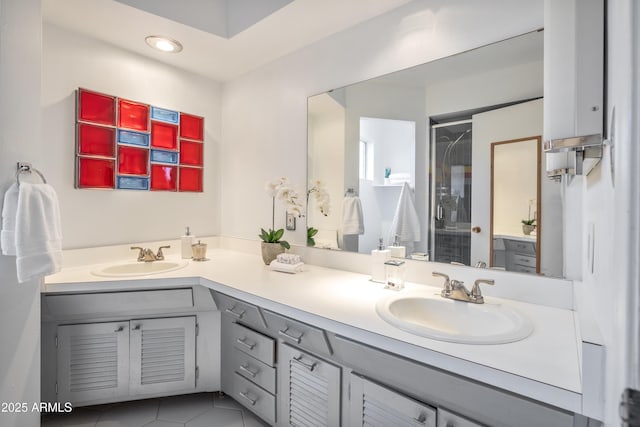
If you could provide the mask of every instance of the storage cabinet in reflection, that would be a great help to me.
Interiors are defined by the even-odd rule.
[[[538,264],[535,238],[523,237],[495,236],[493,240],[493,267],[500,267],[508,271],[536,274],[538,271]]]

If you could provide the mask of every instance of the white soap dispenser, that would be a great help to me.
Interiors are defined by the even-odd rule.
[[[405,258],[406,256],[406,247],[404,246],[400,246],[399,241],[399,236],[395,234],[395,239],[393,244],[389,248],[391,257],[396,258]]]
[[[181,257],[184,259],[188,259],[192,258],[192,245],[194,241],[194,236],[190,233],[190,229],[187,225],[185,235],[181,236]]]
[[[385,262],[390,259],[390,251],[384,248],[383,241],[380,237],[378,249],[371,251],[372,261],[372,267],[371,280],[375,282],[386,283],[386,277]]]

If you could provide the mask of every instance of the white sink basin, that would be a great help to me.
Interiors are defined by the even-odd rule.
[[[446,299],[439,296],[422,292],[402,292],[380,300],[376,305],[376,309],[380,317],[392,325],[407,332],[433,339],[457,343],[474,344],[500,344],[518,341],[527,337],[533,330],[533,326],[530,320],[514,309],[501,304],[486,303],[482,304],[476,304]]]
[[[187,265],[187,261],[155,261],[153,262],[131,262],[112,265],[97,269],[91,272],[94,275],[104,277],[126,277],[152,275],[176,270],[183,268]]]

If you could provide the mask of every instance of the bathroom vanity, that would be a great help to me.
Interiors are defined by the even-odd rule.
[[[587,425],[588,419],[581,415],[583,404],[579,333],[572,310],[486,296],[488,305],[504,305],[517,310],[533,322],[533,333],[518,342],[486,345],[462,344],[435,340],[404,331],[384,321],[376,312],[377,301],[407,292],[420,292],[437,299],[440,288],[410,283],[400,292],[385,290],[366,275],[308,265],[302,274],[285,274],[269,270],[256,255],[222,249],[212,249],[207,263],[190,262],[185,268],[146,276],[113,278],[94,276],[95,265],[68,268],[47,279],[43,295],[43,399],[83,405],[203,391],[224,391],[271,425],[284,426],[304,421],[321,425],[362,425],[363,420],[376,420],[384,425],[474,426],[550,425],[565,426]],[[68,373],[77,333],[108,337],[123,364],[115,370],[122,375],[122,390],[106,387],[78,394],[66,379],[79,377]],[[176,343],[183,351],[161,370],[160,383],[144,374],[157,368],[139,355],[148,334],[150,350],[170,351],[169,344],[158,349],[157,342]]]

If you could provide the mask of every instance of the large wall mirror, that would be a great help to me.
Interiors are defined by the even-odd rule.
[[[313,96],[308,99],[308,176],[311,189],[319,186],[331,201],[332,208],[328,216],[321,212],[314,197],[309,198],[307,224],[314,236],[308,243],[320,248],[367,253],[376,248],[381,238],[385,246],[397,245],[405,249],[393,251],[414,259],[487,267],[557,277],[562,276],[562,228],[560,184],[543,177],[545,166],[539,143],[543,126],[543,34],[540,30],[449,57]],[[518,185],[525,171],[536,177],[533,181]]]

